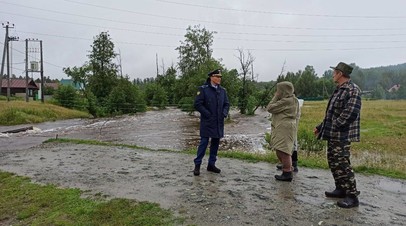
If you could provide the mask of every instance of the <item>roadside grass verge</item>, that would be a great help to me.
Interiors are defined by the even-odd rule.
[[[22,177],[6,172],[0,172],[0,225],[176,225],[182,222],[183,219],[174,217],[173,213],[167,210],[160,208],[159,204],[144,202],[138,202],[126,199],[115,199],[107,200],[100,197],[96,199],[82,198],[80,189],[64,189],[58,188],[53,185],[42,185],[31,183],[29,178]]]
[[[39,123],[47,121],[52,121],[64,119],[83,118],[89,118],[90,116],[88,113],[69,109],[56,105],[38,102],[12,101],[9,102],[5,101],[0,101],[0,124],[5,126],[14,125],[35,123]]]

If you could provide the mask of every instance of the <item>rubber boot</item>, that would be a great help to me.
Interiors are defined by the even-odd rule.
[[[293,170],[294,172],[298,172],[297,161],[292,161]]]
[[[351,208],[359,206],[359,201],[356,195],[347,195],[342,201],[338,201],[337,204],[339,207],[344,208]]]
[[[200,164],[196,164],[193,172],[194,176],[199,176],[200,174],[200,167],[201,165]]]
[[[293,178],[292,172],[283,172],[282,175],[275,175],[275,179],[281,181],[286,181],[291,182]]]
[[[326,197],[335,198],[344,198],[346,197],[346,193],[345,190],[335,187],[337,188],[333,191],[329,192],[330,191],[325,191],[325,193]]]

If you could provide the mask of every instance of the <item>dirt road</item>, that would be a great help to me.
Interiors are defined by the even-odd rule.
[[[360,191],[360,207],[348,210],[339,208],[334,204],[337,200],[324,198],[324,191],[333,189],[333,180],[329,171],[300,168],[300,172],[295,175],[292,183],[274,181],[274,174],[279,173],[273,164],[263,163],[251,163],[232,159],[220,158],[217,165],[223,170],[220,175],[203,171],[199,177],[192,176],[193,156],[179,153],[137,150],[113,147],[65,144],[44,144],[31,149],[0,151],[0,170],[30,177],[34,182],[55,184],[62,187],[80,188],[88,195],[100,193],[109,197],[118,197],[159,203],[164,208],[168,208],[186,219],[185,225],[191,224],[200,225],[406,225],[406,181],[356,174],[357,183]]]

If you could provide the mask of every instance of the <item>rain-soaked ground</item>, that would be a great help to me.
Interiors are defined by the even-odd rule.
[[[41,183],[51,183],[63,187],[79,188],[89,195],[100,193],[110,198],[119,197],[159,203],[162,207],[170,209],[186,219],[185,224],[206,225],[406,225],[406,184],[404,180],[391,179],[379,176],[368,176],[356,174],[358,188],[361,192],[360,199],[360,207],[348,210],[339,208],[334,204],[337,200],[324,197],[324,191],[334,188],[330,171],[301,168],[291,183],[275,181],[274,175],[279,173],[274,164],[262,163],[251,163],[233,159],[219,158],[217,164],[222,170],[221,174],[208,173],[204,168],[201,175],[195,178],[192,173],[194,156],[173,152],[149,151],[115,147],[53,143],[40,145],[41,141],[54,136],[103,140],[149,147],[156,149],[164,148],[178,150],[196,146],[198,141],[198,118],[174,109],[163,111],[153,111],[138,115],[99,121],[89,120],[72,120],[35,125],[36,129],[25,133],[0,135],[0,170],[30,177],[33,181]],[[265,111],[253,117],[249,117],[232,114],[232,122],[226,125],[225,149],[244,149],[250,151],[262,151],[263,134],[270,125]],[[1,132],[16,127],[0,127]]]

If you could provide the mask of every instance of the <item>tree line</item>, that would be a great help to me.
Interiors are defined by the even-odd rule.
[[[89,60],[81,66],[67,67],[62,70],[75,82],[83,84],[84,89],[78,94],[72,87],[62,86],[55,92],[55,100],[60,104],[67,107],[85,109],[95,116],[133,113],[145,111],[149,106],[163,109],[169,106],[176,106],[185,111],[193,112],[193,102],[198,87],[204,83],[207,78],[207,73],[220,67],[223,76],[222,85],[227,91],[231,105],[239,109],[242,114],[254,114],[256,109],[265,106],[271,99],[275,90],[275,83],[282,81],[289,81],[294,84],[296,95],[300,98],[311,100],[316,100],[328,98],[335,88],[332,78],[332,70],[325,71],[322,76],[318,76],[312,66],[308,65],[302,70],[284,73],[283,67],[276,81],[258,82],[253,74],[252,65],[255,59],[248,50],[238,49],[238,58],[241,68],[237,69],[230,69],[221,63],[221,59],[216,59],[212,56],[213,52],[213,32],[197,25],[186,29],[186,33],[179,47],[175,48],[179,54],[177,65],[172,65],[162,73],[150,78],[130,80],[130,75],[122,76],[119,72],[119,66],[113,62],[117,55],[114,51],[114,44],[107,32],[102,32],[95,37],[88,56]],[[366,98],[379,99],[406,99],[406,64],[379,68],[363,69],[352,63],[354,70],[350,78],[364,91]],[[388,91],[395,85],[399,85],[397,90]]]

